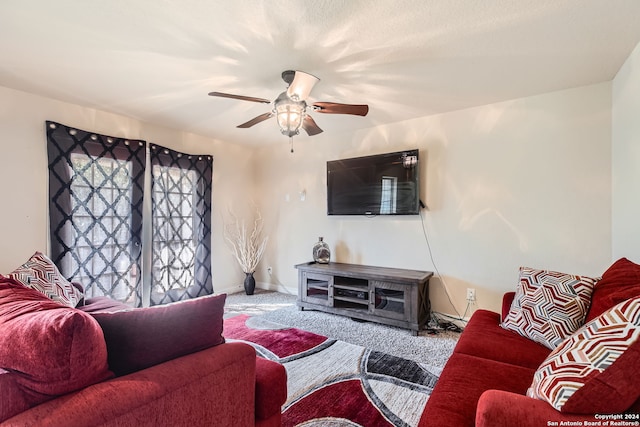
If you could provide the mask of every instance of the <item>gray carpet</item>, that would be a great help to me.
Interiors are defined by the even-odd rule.
[[[416,361],[438,376],[451,354],[459,334],[446,331],[432,336],[421,330],[419,336],[413,336],[409,330],[368,322],[358,322],[346,317],[310,310],[299,311],[295,304],[297,296],[270,291],[256,290],[255,295],[247,296],[243,292],[228,295],[225,307],[225,318],[243,313],[253,316],[260,316],[266,320],[308,331],[396,356]]]

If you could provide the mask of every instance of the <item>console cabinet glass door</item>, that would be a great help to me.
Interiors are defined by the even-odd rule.
[[[308,272],[302,272],[302,282],[301,280],[302,288],[302,296],[304,301],[317,304],[327,305],[331,306],[333,303],[333,286],[334,276]]]
[[[401,284],[388,282],[374,281],[370,281],[371,291],[371,309],[374,315],[401,320],[409,320],[410,308],[410,302],[408,299],[408,294],[409,290],[407,286]]]

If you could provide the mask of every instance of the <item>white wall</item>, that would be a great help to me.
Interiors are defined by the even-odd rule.
[[[612,252],[614,260],[622,257],[626,257],[635,262],[640,264],[640,45],[639,43],[621,68],[613,81],[612,132],[613,179],[612,196]]]
[[[349,135],[331,133],[331,117],[315,118],[326,132],[312,138],[296,137],[294,154],[290,154],[285,144],[260,148],[256,156],[256,184],[267,232],[272,236],[257,279],[295,291],[297,280],[294,264],[311,260],[311,247],[322,235],[332,248],[334,261],[426,270],[438,269],[444,279],[459,314],[464,312],[466,287],[477,288],[478,307],[499,310],[502,292],[514,289],[519,265],[555,269],[570,273],[599,276],[611,262],[611,83],[603,83],[382,126]],[[422,213],[436,267],[431,261],[419,216],[395,218],[331,217],[326,216],[326,160],[416,148],[420,149],[422,197],[430,209]],[[432,282],[431,297],[434,310],[449,313],[455,312],[445,295],[442,281],[436,278]],[[273,266],[273,276],[266,274],[266,266]],[[298,194],[304,190],[307,198],[302,202]]]
[[[89,131],[134,139],[141,139],[189,153],[213,155],[213,211],[212,215],[213,233],[213,283],[216,292],[240,290],[243,276],[223,241],[222,232],[222,216],[226,211],[230,201],[238,198],[239,194],[251,193],[253,188],[253,177],[251,173],[252,149],[141,122],[131,118],[82,107],[6,88],[0,87],[0,195],[2,206],[0,213],[0,274],[9,273],[25,261],[37,250],[48,252],[48,177],[45,127],[44,120],[51,120]],[[248,214],[246,208],[240,204],[236,209],[240,215]]]
[[[287,143],[252,149],[152,125],[126,117],[85,108],[0,87],[0,194],[4,203],[0,216],[0,274],[13,270],[37,249],[47,250],[47,166],[44,121],[48,119],[92,131],[145,140],[189,152],[214,155],[214,288],[218,291],[239,290],[243,276],[222,240],[222,217],[230,204],[241,216],[250,213],[249,199],[255,198],[265,218],[265,230],[270,236],[269,245],[256,279],[295,293],[297,278],[294,264],[311,260],[311,248],[320,235],[330,244],[336,261],[428,270],[439,269],[458,312],[464,312],[466,287],[477,288],[478,307],[498,310],[502,293],[514,288],[519,265],[599,276],[611,262],[612,229],[611,212],[611,83],[604,83],[371,128],[350,135],[331,133],[331,116],[316,117],[325,132],[312,138],[295,138],[295,153],[289,153]],[[326,160],[415,148],[420,148],[423,199],[430,208],[421,216],[394,218],[330,217],[326,215]],[[431,298],[435,310],[448,313],[456,311],[447,301],[442,280],[432,280]],[[431,261],[420,218],[427,230],[435,264]],[[620,193],[635,193],[633,188],[618,188]],[[306,200],[300,201],[299,192],[306,190]],[[617,88],[622,84],[622,70],[616,81]],[[266,266],[273,266],[273,275],[266,274]]]

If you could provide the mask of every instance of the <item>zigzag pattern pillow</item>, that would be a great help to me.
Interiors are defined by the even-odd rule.
[[[591,301],[591,295],[597,280],[589,277],[572,275],[559,272],[521,267],[519,275],[519,284],[510,311],[502,323],[502,327],[520,334],[551,349],[555,348],[565,339],[582,326]]]
[[[28,261],[7,276],[30,288],[37,290],[51,299],[71,307],[75,307],[82,298],[80,292],[65,278],[61,274],[56,266],[47,256],[42,253],[37,251]]]
[[[621,413],[629,408],[640,396],[640,384],[637,378],[637,371],[640,364],[640,297],[635,297],[615,306],[587,324],[554,350],[541,365],[535,373],[533,382],[527,393],[529,397],[545,400],[558,410],[570,413]]]

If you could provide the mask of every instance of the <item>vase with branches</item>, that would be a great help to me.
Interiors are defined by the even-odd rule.
[[[244,220],[239,220],[237,216],[229,209],[229,214],[232,220],[224,226],[224,237],[232,252],[246,276],[244,283],[245,291],[247,295],[253,295],[255,288],[255,279],[253,275],[264,253],[269,236],[263,236],[263,220],[260,211],[256,208],[256,215],[253,223],[253,227],[250,231]]]

